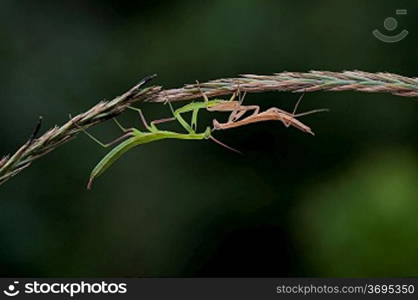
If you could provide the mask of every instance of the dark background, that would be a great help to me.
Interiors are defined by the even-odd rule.
[[[31,167],[0,188],[0,276],[418,276],[418,138],[418,100],[382,94],[316,92],[305,95],[300,110],[328,107],[332,111],[302,118],[318,135],[312,137],[276,122],[258,124],[216,134],[222,141],[241,150],[245,155],[239,156],[208,141],[162,141],[131,150],[97,181],[92,191],[85,190],[88,173],[107,152],[83,135],[34,163]],[[45,129],[66,122],[68,114],[80,113],[104,98],[110,99],[124,92],[145,75],[159,73],[154,82],[167,88],[245,73],[268,74],[275,72],[321,70],[337,71],[358,69],[371,72],[386,71],[414,77],[418,76],[417,49],[417,1],[258,1],[240,0],[204,1],[25,1],[1,0],[0,8],[0,153],[12,153],[29,136],[39,114],[45,117]],[[271,92],[248,95],[245,101],[266,108],[273,105],[290,111],[299,96],[289,93]],[[376,28],[387,34],[382,21],[391,15],[400,22],[395,34],[407,28],[409,37],[395,44],[385,44],[370,34]],[[91,131],[107,142],[120,134],[111,121]],[[169,116],[168,108],[159,104],[147,104],[141,106],[149,119]],[[138,125],[136,114],[127,112],[120,119],[125,124]],[[408,9],[408,16],[395,16],[395,9]],[[207,113],[199,123],[209,124],[210,119]]]

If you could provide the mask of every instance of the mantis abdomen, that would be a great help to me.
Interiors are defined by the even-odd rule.
[[[135,147],[139,145],[144,144],[163,139],[171,138],[175,139],[198,140],[206,139],[210,133],[210,128],[208,132],[203,133],[199,134],[181,134],[169,131],[161,131],[150,133],[144,133],[140,132],[134,133],[134,135],[121,143],[110,151],[96,166],[92,171],[88,183],[87,188],[90,189],[94,179],[99,176],[113,164],[117,160],[126,152]]]

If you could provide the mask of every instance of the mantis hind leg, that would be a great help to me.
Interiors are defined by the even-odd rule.
[[[173,117],[169,117],[171,118],[166,118],[155,120],[153,120],[150,124],[156,128],[155,124],[159,124],[172,121],[177,120]]]
[[[207,96],[201,89],[199,81],[196,80],[197,87],[204,100],[204,102],[208,102],[209,100]]]
[[[132,129],[126,129],[125,134],[124,134],[121,136],[108,143],[104,143],[99,140],[91,134],[86,130],[84,128],[80,127],[81,130],[90,138],[98,144],[104,148],[106,148],[122,141],[130,137],[132,137]]]
[[[293,110],[292,114],[286,113],[288,114],[292,117],[294,118],[320,112],[327,112],[330,110],[325,108],[321,109],[316,109],[300,113],[296,114],[296,111],[299,105],[305,94],[304,92],[299,98]],[[287,127],[291,125],[289,120]],[[284,121],[283,123],[286,125],[286,124]]]
[[[296,111],[299,105],[305,94],[304,92],[299,98],[296,103],[294,107],[293,112],[290,114],[293,118],[294,117],[298,116],[294,114],[296,114]],[[282,121],[286,127],[289,127],[291,125],[291,121],[287,122],[282,120]]]
[[[74,125],[82,131],[90,138],[95,142],[101,146],[105,148],[106,148],[115,144],[123,140],[132,136],[132,129],[133,128],[129,129],[124,128],[114,117],[114,120],[122,130],[124,133],[123,135],[113,140],[108,143],[104,143],[102,142],[91,134],[85,129],[81,126],[80,126],[75,122],[73,122]],[[70,117],[71,119],[71,114]]]
[[[132,110],[137,111],[140,117],[141,122],[145,128],[151,132],[154,132],[159,130],[155,126],[152,121],[150,126],[148,124],[144,115],[143,114],[141,109],[130,106],[127,107]]]
[[[121,125],[121,123],[115,118],[113,118],[113,120],[116,124],[122,131],[122,132],[126,132],[130,129],[128,129]]]

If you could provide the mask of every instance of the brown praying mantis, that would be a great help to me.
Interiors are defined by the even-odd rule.
[[[208,105],[207,110],[212,112],[216,111],[221,112],[231,112],[227,122],[223,123],[218,122],[215,118],[213,121],[213,130],[224,130],[243,126],[264,121],[272,121],[277,120],[282,122],[287,127],[292,126],[304,132],[314,135],[313,131],[308,126],[296,119],[298,117],[315,113],[329,111],[329,109],[317,109],[297,114],[296,111],[304,95],[303,93],[299,98],[292,113],[287,112],[276,107],[272,107],[260,113],[260,107],[256,105],[241,105],[245,97],[246,93],[241,97],[239,85],[238,86],[237,92],[233,94],[229,101],[224,101],[218,100],[218,103],[214,105]],[[198,82],[198,87],[205,103],[209,104],[210,102],[207,96],[202,92]],[[246,113],[252,111],[254,112],[252,114],[244,118],[242,118]],[[239,101],[234,100],[238,94]]]

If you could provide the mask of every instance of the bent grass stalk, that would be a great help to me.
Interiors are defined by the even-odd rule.
[[[219,79],[200,84],[201,90],[209,97],[232,94],[237,91],[238,85],[242,92],[256,93],[270,91],[287,91],[298,92],[331,91],[335,92],[350,90],[371,93],[389,93],[403,97],[418,97],[418,77],[407,77],[390,73],[372,73],[360,71],[331,72],[327,71],[312,71],[307,73],[291,72],[284,72],[271,75],[244,75],[240,77]],[[135,102],[150,102],[181,101],[199,98],[200,94],[199,86],[195,84],[187,85],[181,88],[165,90],[158,86],[141,89],[144,83],[155,76],[151,76],[146,78],[125,93],[109,101],[102,101],[83,113],[76,116],[61,126],[56,126],[28,144],[27,142],[12,155],[7,155],[0,159],[0,185],[30,166],[32,162],[57,148],[61,145],[73,139],[81,131],[80,127],[87,128],[108,120],[120,114],[130,105]]]

